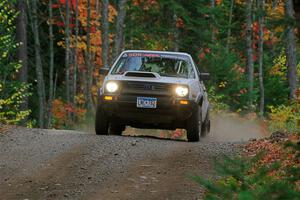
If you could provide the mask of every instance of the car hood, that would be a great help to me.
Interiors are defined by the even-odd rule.
[[[181,78],[177,77],[166,77],[162,76],[154,78],[142,77],[130,77],[122,75],[108,75],[110,76],[106,76],[105,81],[131,81],[148,82],[163,83],[176,84],[180,84],[189,85],[192,79]]]

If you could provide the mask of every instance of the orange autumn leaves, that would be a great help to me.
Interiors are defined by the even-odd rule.
[[[244,152],[245,156],[256,156],[259,152],[263,151],[264,153],[262,157],[259,161],[256,167],[265,166],[269,166],[277,162],[281,162],[281,168],[275,171],[272,171],[270,175],[280,178],[280,176],[284,175],[282,169],[288,167],[300,167],[300,160],[296,153],[295,153],[293,148],[287,148],[283,145],[288,141],[292,143],[297,143],[300,139],[300,135],[286,135],[280,132],[275,133],[275,137],[268,139],[262,139],[248,143],[245,147]],[[251,169],[254,171],[256,169]]]
[[[55,99],[52,104],[51,112],[53,116],[54,121],[53,122],[53,126],[54,128],[58,128],[65,127],[71,124],[71,122],[69,119],[68,115],[77,116],[75,117],[79,120],[83,119],[86,113],[86,110],[82,108],[76,107],[75,108],[72,104],[63,102],[61,99]]]
[[[94,65],[94,70],[93,75],[96,81],[99,77],[98,73],[99,69],[102,65],[102,45],[101,22],[101,5],[98,1],[94,0],[90,0],[91,15],[90,24],[90,49],[89,49],[91,56],[90,56],[93,60],[90,62]],[[76,39],[74,33],[71,37],[71,43],[73,44],[73,48],[77,49],[77,60],[79,71],[86,71],[86,60],[85,56],[87,52],[87,35],[82,35],[77,38],[78,39],[77,46],[75,46],[75,41]],[[81,25],[81,28],[86,32],[88,31],[87,20],[87,0],[78,0],[78,6],[79,14],[78,19]],[[108,21],[113,22],[117,14],[116,9],[111,5],[109,5],[109,12]],[[112,41],[113,35],[111,34],[109,37],[111,43]],[[96,86],[95,84],[92,89],[93,94],[95,94],[94,89]]]
[[[151,8],[153,8],[158,9],[159,7],[159,3],[155,0],[133,0],[132,2],[134,6],[138,6],[139,7],[143,10],[146,11],[150,9]]]
[[[84,94],[84,87],[85,87],[82,75],[87,72],[87,59],[90,59],[90,63],[92,64],[93,71],[92,75],[94,80],[94,84],[90,90],[95,98],[97,90],[96,89],[99,84],[99,75],[98,73],[99,69],[102,65],[102,44],[101,21],[101,13],[102,5],[100,0],[90,0],[90,20],[88,25],[88,0],[78,0],[78,6],[75,0],[68,0],[70,8],[70,48],[73,55],[76,54],[76,60],[70,64],[71,77],[72,76],[75,68],[75,63],[77,63],[78,79],[76,91],[75,104],[65,102],[61,99],[55,99],[52,103],[52,110],[54,121],[54,127],[57,128],[69,125],[73,122],[70,119],[70,115],[75,117],[77,119],[83,119],[86,112],[85,107],[86,100]],[[55,25],[59,28],[59,32],[64,36],[61,40],[57,42],[57,45],[66,48],[65,41],[65,25],[63,21],[67,18],[65,16],[66,0],[61,0],[51,6],[55,9],[56,13],[60,13],[61,17],[55,16],[53,20]],[[108,21],[112,24],[117,14],[116,9],[111,5],[109,5]],[[76,8],[78,8],[78,16],[77,20],[78,26],[78,35],[76,35]],[[88,38],[87,36],[88,32],[90,41],[89,48],[88,47]],[[112,42],[113,35],[111,33],[110,38],[110,42]]]
[[[87,50],[87,38],[86,33],[88,32],[87,19],[88,12],[87,11],[87,0],[78,0],[78,14],[79,28],[83,34],[77,36],[77,46],[76,43],[75,26],[74,24],[75,10],[74,6],[70,6],[73,8],[71,12],[73,16],[71,17],[70,28],[71,26],[70,46],[72,49],[76,49],[77,55],[77,62],[79,65],[79,70],[85,70],[86,68],[85,58],[85,54]],[[101,33],[101,4],[96,0],[90,0],[90,16],[91,16],[89,25],[90,31],[89,29],[90,35],[90,53],[93,54],[92,58],[93,58],[92,62],[94,66],[95,71],[99,69],[102,64],[102,51],[101,44],[102,46]],[[108,18],[109,22],[113,22],[117,14],[116,9],[111,5],[109,5],[109,14]],[[61,46],[65,48],[65,41],[63,40],[58,42],[58,46]],[[60,2],[64,5],[59,5],[64,7],[65,1]],[[64,33],[63,28],[60,32]],[[114,37],[111,34],[110,38]]]

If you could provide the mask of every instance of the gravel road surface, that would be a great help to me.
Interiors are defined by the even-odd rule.
[[[188,143],[183,141],[165,140],[143,137],[107,136],[97,136],[91,133],[75,131],[48,130],[16,128],[0,135],[0,199],[4,200],[61,199],[102,199],[106,200],[115,199],[200,199],[204,190],[190,179],[188,175],[200,175],[208,178],[214,176],[213,165],[213,159],[224,154],[230,155],[238,152],[241,141],[253,137],[259,137],[259,128],[254,125],[244,124],[230,119],[216,118],[214,127],[211,135],[197,143]],[[244,130],[242,134],[236,134],[232,127],[236,123],[237,131]],[[250,127],[254,135],[245,134]],[[223,137],[226,132],[227,136]]]

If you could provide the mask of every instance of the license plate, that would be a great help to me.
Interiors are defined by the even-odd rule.
[[[140,108],[156,108],[157,106],[157,98],[145,97],[137,97],[137,107]]]

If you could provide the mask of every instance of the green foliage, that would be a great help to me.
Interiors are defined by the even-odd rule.
[[[249,99],[246,60],[245,22],[246,22],[244,1],[215,1],[215,6],[211,5],[212,0],[195,0],[191,1],[181,0],[139,0],[137,1],[127,1],[126,12],[127,13],[124,25],[124,49],[175,50],[178,46],[180,51],[190,53],[193,57],[200,71],[210,72],[211,80],[206,85],[209,90],[210,100],[215,111],[226,109],[243,113],[248,111],[247,103]],[[253,3],[253,52],[256,59],[258,54],[258,28],[257,24],[258,16],[265,14],[264,56],[263,60],[265,92],[265,111],[271,106],[278,108],[282,105],[287,105],[289,91],[286,76],[286,62],[284,46],[285,37],[284,32],[286,20],[284,18],[284,8],[280,2],[275,10],[270,0],[266,5],[266,9],[264,13]],[[15,123],[29,113],[18,115],[21,102],[28,94],[24,93],[29,87],[16,81],[16,76],[19,66],[14,55],[17,45],[14,40],[15,36],[15,21],[16,14],[11,5],[17,1],[2,0],[0,4],[1,9],[0,14],[0,49],[1,69],[0,74],[1,88],[1,119]],[[40,43],[46,92],[48,94],[49,83],[48,79],[50,71],[49,53],[49,26],[52,22],[54,37],[54,62],[55,98],[65,97],[65,74],[66,70],[65,61],[65,50],[62,46],[64,39],[64,24],[59,16],[65,16],[64,3],[53,2],[53,19],[49,19],[48,6],[48,1],[38,4],[37,15],[39,19]],[[80,81],[85,79],[86,59],[83,53],[86,45],[86,38],[85,17],[87,11],[85,5],[86,1],[80,1],[79,13],[86,13],[79,16],[85,20],[79,22],[79,47],[76,51],[74,47],[75,20],[71,20],[70,25],[73,35],[71,39],[71,54],[70,58],[71,78],[75,64],[74,53],[78,52],[78,74],[76,86],[76,94],[85,93],[86,84]],[[31,28],[31,21],[27,22],[28,49],[28,81],[36,87],[36,74],[34,64],[34,40]],[[116,18],[113,18],[114,14],[113,7],[117,8],[118,1],[110,1],[110,47],[114,46],[113,37],[115,33]],[[259,98],[258,71],[258,61],[255,59],[254,80],[254,106],[258,106]],[[35,90],[33,95],[29,99],[29,104],[32,109],[31,118],[38,118],[38,96]],[[92,14],[97,22],[92,24],[92,28],[100,31],[98,21],[101,16],[99,12]],[[101,47],[100,36],[97,31],[97,39],[92,44],[92,50]],[[97,71],[102,59],[96,59],[94,75],[97,76]],[[232,13],[232,19],[230,24],[231,2],[234,2]],[[100,58],[101,50],[91,56]],[[72,10],[70,18],[75,19],[75,10]],[[113,64],[113,59],[109,53],[109,62]],[[298,64],[298,72],[300,77],[300,64]],[[27,12],[32,14],[29,6]],[[97,7],[101,10],[101,3]],[[91,91],[97,91],[93,87]],[[94,78],[96,83],[98,78]]]
[[[7,0],[4,0],[0,2],[0,63],[0,123],[9,124],[16,124],[28,116],[30,112],[29,110],[21,110],[20,107],[23,102],[24,98],[28,97],[29,95],[27,91],[30,86],[27,84],[21,83],[18,81],[16,79],[17,74],[20,67],[20,63],[15,61],[15,53],[18,46],[14,39],[15,31],[15,27],[14,22],[17,15],[15,11]]]
[[[289,104],[291,105],[281,105],[276,107],[272,106],[269,107],[270,110],[269,115],[270,120],[269,121],[269,128],[271,132],[280,131],[285,132],[296,133],[300,134],[300,104],[297,102],[293,102]]]
[[[266,103],[266,107],[271,106],[276,106],[274,107],[284,104],[288,104],[288,99],[287,99],[289,92],[287,80],[287,75],[286,61],[285,50],[284,48],[279,51],[279,55],[274,57],[273,59],[266,59],[267,63],[268,63],[267,68],[265,72],[265,87]],[[298,73],[300,77],[300,65],[298,68]]]
[[[221,177],[217,180],[213,181],[204,179],[198,176],[192,177],[196,182],[205,187],[207,191],[204,198],[209,200],[220,199],[234,199],[249,200],[264,199],[268,196],[268,199],[287,199],[285,200],[295,199],[295,200],[300,198],[300,194],[296,187],[297,178],[290,178],[293,177],[297,177],[297,171],[292,167],[285,168],[286,176],[280,178],[270,175],[270,173],[280,168],[282,164],[278,163],[268,165],[258,166],[258,162],[264,153],[261,153],[250,159],[247,157],[231,158],[223,155],[223,160],[216,163],[216,170]],[[255,172],[252,171],[256,168]]]
[[[226,96],[222,94],[217,94],[216,91],[215,87],[211,86],[208,90],[209,99],[212,106],[212,111],[217,112],[223,111],[225,110],[229,110],[229,106],[223,102],[225,102],[225,100],[223,100],[227,97]]]
[[[248,93],[247,94],[248,82],[246,79],[245,69],[242,65],[242,62],[238,54],[232,51],[228,51],[225,47],[220,44],[216,44],[214,45],[210,45],[211,53],[206,55],[203,61],[203,65],[207,67],[211,75],[211,82],[215,87],[218,94],[223,96],[223,102],[229,105],[232,110],[243,109],[247,109]],[[253,93],[257,95],[257,89]]]

